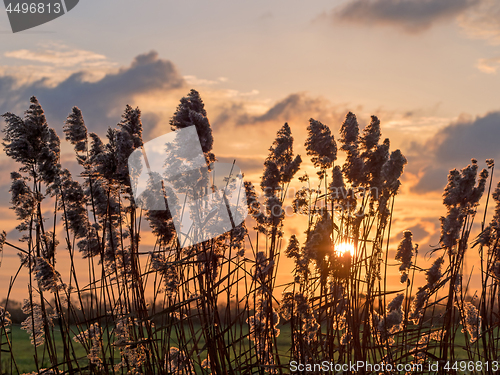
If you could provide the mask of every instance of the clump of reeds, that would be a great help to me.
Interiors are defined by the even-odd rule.
[[[130,154],[143,145],[141,111],[127,106],[117,127],[108,129],[105,140],[87,131],[82,112],[76,107],[71,110],[64,127],[65,138],[73,145],[80,172],[76,178],[61,165],[59,136],[48,126],[41,104],[33,97],[23,118],[11,113],[5,114],[4,151],[20,165],[11,175],[11,202],[18,219],[21,243],[15,245],[0,232],[0,252],[5,247],[18,251],[21,265],[10,283],[5,305],[0,307],[0,342],[3,353],[0,372],[21,373],[12,348],[10,293],[18,275],[25,271],[29,277],[27,296],[22,307],[25,317],[21,327],[31,335],[35,374],[243,374],[288,373],[288,361],[345,363],[361,361],[372,363],[421,363],[427,360],[496,360],[498,349],[498,304],[500,272],[500,184],[492,196],[497,205],[491,224],[485,225],[487,200],[480,234],[472,244],[480,249],[482,288],[473,299],[468,298],[468,275],[464,275],[464,261],[477,209],[488,181],[488,170],[479,172],[476,160],[461,171],[451,170],[443,198],[447,213],[441,220],[441,238],[433,265],[426,270],[417,265],[418,249],[409,230],[403,233],[393,262],[389,255],[394,206],[406,160],[399,150],[391,151],[389,139],[381,140],[380,120],[374,116],[361,132],[355,114],[347,113],[337,141],[328,126],[311,118],[304,147],[318,173],[314,178],[304,174],[295,180],[303,159],[293,152],[294,140],[288,123],[280,128],[266,158],[260,185],[263,199],[251,182],[244,183],[253,232],[245,224],[205,242],[181,248],[171,215],[177,208],[166,185],[161,188],[170,211],[143,210],[133,196],[130,178],[127,161]],[[198,93],[194,89],[182,99],[170,123],[173,130],[195,125],[207,164],[217,160],[212,150],[214,141],[206,110]],[[304,216],[304,241],[295,235],[284,241],[287,197],[291,184],[297,181],[303,186],[293,195],[293,212]],[[293,281],[285,285],[281,299],[276,294],[278,269],[282,252],[294,262]],[[400,272],[400,288],[391,291],[387,284],[388,274]],[[143,231],[150,231],[156,240],[153,249],[140,243]],[[57,261],[63,255],[70,259],[69,269],[62,271]],[[415,274],[425,272],[426,284],[415,285]],[[462,333],[466,340],[461,353],[455,344]],[[345,155],[344,164],[336,164],[342,151]],[[285,335],[290,337],[288,344],[281,344]],[[486,161],[493,172],[493,160]]]

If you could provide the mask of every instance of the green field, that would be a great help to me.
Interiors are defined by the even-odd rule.
[[[13,325],[9,334],[11,342],[13,354],[19,370],[21,373],[34,371],[36,370],[35,361],[35,349],[30,340],[30,335],[25,331],[20,328],[20,325]],[[2,371],[7,374],[16,373],[13,363],[11,368],[11,354],[8,350],[8,346],[5,342],[5,337],[2,338],[2,351],[1,355]],[[49,359],[43,357],[43,351],[42,347],[38,347],[38,354],[39,358],[38,360],[40,368],[45,368],[50,367],[50,363]],[[56,339],[56,349],[58,353],[61,353],[60,359],[62,362],[63,345],[61,336],[59,331],[55,331]],[[86,353],[82,345],[75,342],[74,343],[75,354],[79,357],[85,357]]]
[[[35,349],[30,340],[30,335],[25,331],[20,328],[20,325],[13,325],[9,334],[11,342],[14,358],[20,373],[36,371],[35,360]],[[1,370],[0,374],[17,374],[14,364],[11,365],[11,356],[4,336],[2,339],[1,366]],[[281,332],[277,340],[281,355],[286,355],[290,345],[290,333],[289,329],[281,327]],[[79,362],[82,366],[86,366],[88,362],[85,350],[81,344],[73,341],[72,342],[76,357],[80,359]],[[59,330],[54,330],[55,335],[56,349],[59,361],[64,362],[62,337]],[[46,368],[50,367],[50,362],[48,358],[43,356],[43,345],[38,348],[38,362],[40,368]],[[198,341],[197,346],[201,348],[206,344],[202,338]],[[247,339],[241,341],[242,346],[248,346],[249,342]],[[248,329],[244,329],[244,333],[248,334]],[[120,360],[117,355],[118,363]]]
[[[25,331],[21,329],[19,325],[13,325],[9,335],[11,340],[14,357],[20,373],[28,373],[36,370],[35,361],[35,350],[33,345],[31,344],[29,334]],[[288,358],[291,340],[289,326],[280,326],[280,334],[277,340],[281,358]],[[3,343],[1,356],[2,370],[1,374],[18,374],[10,359],[11,355],[5,342],[5,337],[3,337],[2,342]],[[458,330],[456,340],[455,353],[458,359],[468,360],[466,351],[462,349],[465,345],[465,336]],[[86,366],[88,362],[85,350],[81,344],[72,341],[76,357],[80,359],[79,362],[82,367]],[[54,330],[56,337],[56,350],[59,356],[59,361],[64,363],[62,338],[58,330]],[[50,363],[49,359],[43,356],[43,347],[38,347],[39,364],[40,368],[45,368],[50,367]],[[202,348],[206,344],[201,337],[197,344],[197,348]],[[240,344],[247,348],[249,343],[247,339],[243,339]],[[244,330],[245,335],[248,330]],[[225,342],[230,342],[227,338]]]

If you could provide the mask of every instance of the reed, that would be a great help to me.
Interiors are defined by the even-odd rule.
[[[145,211],[134,201],[127,163],[130,153],[143,145],[141,111],[128,106],[116,128],[108,129],[105,140],[87,131],[82,112],[74,106],[64,126],[65,139],[72,144],[82,173],[75,178],[61,165],[59,136],[47,123],[41,104],[33,96],[24,117],[5,113],[4,152],[19,164],[19,170],[11,173],[11,203],[19,221],[20,245],[0,233],[0,250],[19,252],[20,266],[11,279],[0,314],[1,373],[21,373],[12,345],[11,292],[19,273],[29,274],[22,326],[31,336],[34,374],[290,374],[290,363],[320,363],[326,359],[334,363],[417,364],[439,361],[439,370],[411,370],[406,373],[458,373],[460,368],[444,368],[453,361],[490,362],[489,369],[482,368],[483,373],[495,373],[491,361],[498,361],[498,307],[500,271],[500,183],[492,195],[496,205],[492,223],[485,224],[494,170],[493,160],[487,160],[488,168],[478,173],[477,160],[460,171],[451,170],[442,200],[448,214],[441,218],[441,245],[431,251],[437,258],[428,270],[418,265],[418,248],[408,230],[403,233],[394,259],[388,259],[394,208],[406,160],[400,150],[391,151],[389,139],[381,140],[380,120],[374,116],[361,132],[355,114],[347,113],[337,141],[328,126],[311,118],[304,147],[317,173],[298,176],[302,160],[293,150],[294,140],[289,124],[283,124],[269,150],[259,188],[245,182],[249,219],[231,231],[203,243],[181,248],[170,211]],[[212,132],[203,101],[194,89],[181,101],[170,123],[174,131],[195,124],[207,163],[214,161]],[[301,185],[292,198],[293,213],[304,216],[304,242],[294,235],[285,240],[286,207],[291,184]],[[464,253],[478,249],[482,286],[470,299],[469,275],[464,274]],[[278,285],[277,273],[282,255],[294,261],[293,282]],[[486,185],[488,189],[480,236],[471,240],[472,227]],[[396,266],[400,273],[400,287],[392,291],[387,280]],[[69,257],[69,272],[59,273],[57,260],[61,255]],[[141,244],[141,234],[155,237],[154,248]],[[417,286],[414,274],[424,272],[427,283]],[[391,373],[395,371],[359,369],[358,373]],[[345,153],[345,163],[336,164],[339,151]],[[290,335],[290,341],[283,345],[283,331]]]

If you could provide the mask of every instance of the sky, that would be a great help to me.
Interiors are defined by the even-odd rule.
[[[28,106],[30,96],[36,95],[44,108],[50,125],[61,135],[64,121],[73,106],[81,107],[89,130],[102,134],[118,123],[126,104],[141,107],[146,141],[169,131],[168,122],[181,98],[193,88],[201,92],[214,132],[214,151],[220,160],[236,160],[248,178],[258,182],[264,159],[277,131],[286,121],[290,124],[296,143],[296,152],[305,157],[304,143],[309,118],[314,118],[330,126],[336,138],[345,114],[350,111],[356,114],[362,128],[374,114],[381,119],[383,137],[391,138],[391,149],[399,148],[408,159],[401,193],[395,206],[394,241],[400,238],[404,229],[413,230],[415,240],[425,252],[439,241],[439,217],[445,213],[441,197],[450,168],[463,168],[475,157],[483,168],[487,158],[499,159],[500,119],[500,2],[493,0],[347,0],[340,1],[254,0],[176,1],[82,0],[71,12],[47,24],[16,34],[11,33],[6,12],[0,11],[0,114],[9,111],[21,115]],[[0,226],[13,236],[14,214],[9,208],[8,173],[16,166],[2,153],[0,160],[1,179],[0,184]],[[9,280],[8,265],[16,261],[16,255],[5,251],[0,277],[2,283]],[[75,165],[70,146],[63,145],[62,164]],[[469,265],[475,260],[471,251]],[[287,232],[301,231],[294,227]]]

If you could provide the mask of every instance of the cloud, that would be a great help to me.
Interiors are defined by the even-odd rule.
[[[96,81],[101,79],[113,69],[117,67],[117,64],[109,60],[106,56],[90,51],[78,49],[74,49],[62,44],[51,43],[49,44],[39,44],[38,50],[28,50],[24,49],[5,52],[3,56],[5,65],[0,66],[0,75],[8,75],[14,77],[19,85],[23,85],[36,80],[45,79],[45,84],[54,86],[63,81],[77,71],[85,71],[85,80],[90,81]]]
[[[231,163],[235,158],[237,163],[245,174],[246,178],[258,184],[263,168],[263,163],[268,155],[270,146],[276,138],[276,134],[286,121],[289,125],[294,138],[294,153],[302,155],[304,162],[302,168],[306,168],[309,160],[304,149],[304,142],[307,137],[307,127],[311,116],[329,126],[338,138],[338,130],[349,110],[355,111],[360,108],[350,108],[345,104],[334,104],[320,97],[313,97],[305,93],[294,93],[274,102],[257,97],[224,97],[220,91],[216,101],[213,95],[207,97],[206,103],[208,113],[214,133],[214,152],[219,160]]]
[[[303,94],[292,94],[278,102],[265,113],[259,116],[255,116],[252,120],[253,122],[276,121],[286,121],[288,118],[293,117],[305,110],[317,112],[318,109],[322,104],[320,99],[316,99],[310,98]]]
[[[428,231],[425,226],[420,223],[415,225],[408,228],[409,229],[406,229],[411,231],[413,235],[413,241],[415,242],[419,242],[423,240],[431,234]]]
[[[439,192],[443,190],[446,185],[449,168],[443,167],[439,167],[427,166],[422,172],[417,184],[411,187],[411,191],[418,194],[424,194],[432,191]]]
[[[435,23],[450,20],[457,16],[478,3],[478,0],[354,0],[333,10],[333,20],[365,25],[386,26],[392,26],[410,33],[415,33],[423,31],[432,27]]]
[[[157,53],[155,51],[137,56],[129,67],[121,68],[116,72],[106,74],[99,80],[92,82],[85,80],[85,71],[75,72],[61,82],[55,85],[48,85],[46,78],[18,86],[14,77],[8,75],[0,76],[0,88],[5,95],[0,99],[0,114],[8,111],[20,114],[25,110],[29,99],[33,95],[37,97],[45,110],[49,123],[59,131],[68,114],[73,106],[77,106],[82,110],[86,123],[90,130],[103,134],[108,126],[113,126],[117,123],[126,104],[134,104],[134,98],[140,95],[162,92],[163,93],[182,88],[186,90],[185,82],[172,62],[159,58]],[[155,119],[154,115],[150,117],[151,121]]]
[[[235,101],[218,109],[218,114],[213,123],[220,126],[229,123],[241,126],[256,125],[271,122],[277,123],[282,125],[285,122],[298,122],[307,124],[310,118],[314,118],[327,124],[333,127],[340,126],[347,112],[346,105],[340,105],[336,106],[324,99],[319,97],[312,97],[304,93],[293,93],[271,105],[267,105],[240,101]]]
[[[4,207],[10,205],[11,194],[9,191],[11,183],[10,177],[10,173],[18,169],[19,165],[13,160],[9,158],[3,157],[0,160],[0,172],[3,177],[0,183],[0,207]]]
[[[207,86],[216,85],[224,82],[228,82],[226,77],[220,77],[216,80],[211,80],[207,79],[199,78],[193,75],[186,75],[182,77],[184,78],[184,79],[188,85],[199,86]]]
[[[500,112],[491,112],[484,116],[469,120],[461,120],[444,128],[438,133],[437,138],[440,141],[435,146],[435,154],[438,161],[445,162],[467,161],[473,158],[480,160],[497,157],[500,155],[500,149],[497,142],[500,138]]]
[[[361,130],[371,121],[370,115],[377,115],[381,121],[382,129],[382,139],[387,138],[391,139],[391,149],[400,148],[412,162],[409,166],[413,180],[408,182],[415,184],[420,170],[427,165],[428,160],[422,161],[419,156],[420,151],[416,149],[413,153],[418,155],[414,159],[419,163],[413,163],[413,155],[406,153],[413,142],[420,146],[433,134],[450,123],[450,119],[438,117],[434,113],[439,107],[439,103],[429,108],[417,108],[402,110],[390,110],[382,108],[368,110],[359,105],[355,106],[348,103],[334,103],[321,97],[315,97],[303,92],[291,94],[275,102],[271,102],[257,98],[225,98],[221,96],[215,100],[213,95],[207,97],[205,101],[209,110],[209,117],[215,133],[215,147],[218,148],[220,144],[224,144],[224,153],[231,155],[267,155],[269,146],[275,138],[276,133],[286,121],[290,126],[295,140],[294,149],[303,156],[306,162],[309,158],[305,157],[304,142],[307,137],[307,127],[311,117],[329,126],[338,141],[340,127],[349,111],[356,113]],[[344,154],[340,151],[339,158],[343,158]]]
[[[494,45],[500,45],[500,2],[497,0],[482,0],[479,6],[475,7],[472,7],[458,17],[459,24],[468,36],[472,38],[481,39],[485,40]]]
[[[414,192],[423,193],[434,191],[441,191],[447,183],[447,172],[453,168],[461,169],[470,163],[470,159],[474,158],[481,162],[490,158],[500,160],[500,149],[497,144],[500,137],[500,112],[491,112],[482,117],[470,118],[464,117],[442,129],[426,144],[415,146],[413,152],[420,150],[423,159],[428,160],[427,165],[421,169],[419,182],[410,189]],[[423,150],[426,150],[424,155]]]
[[[496,74],[498,69],[500,68],[500,55],[499,57],[479,59],[476,66],[481,71],[488,74]]]
[[[78,65],[89,66],[95,66],[101,64],[107,60],[106,56],[89,51],[75,49],[66,51],[56,50],[44,50],[32,51],[24,49],[7,52],[3,55],[6,57],[43,63],[47,63],[59,66],[66,67]]]

